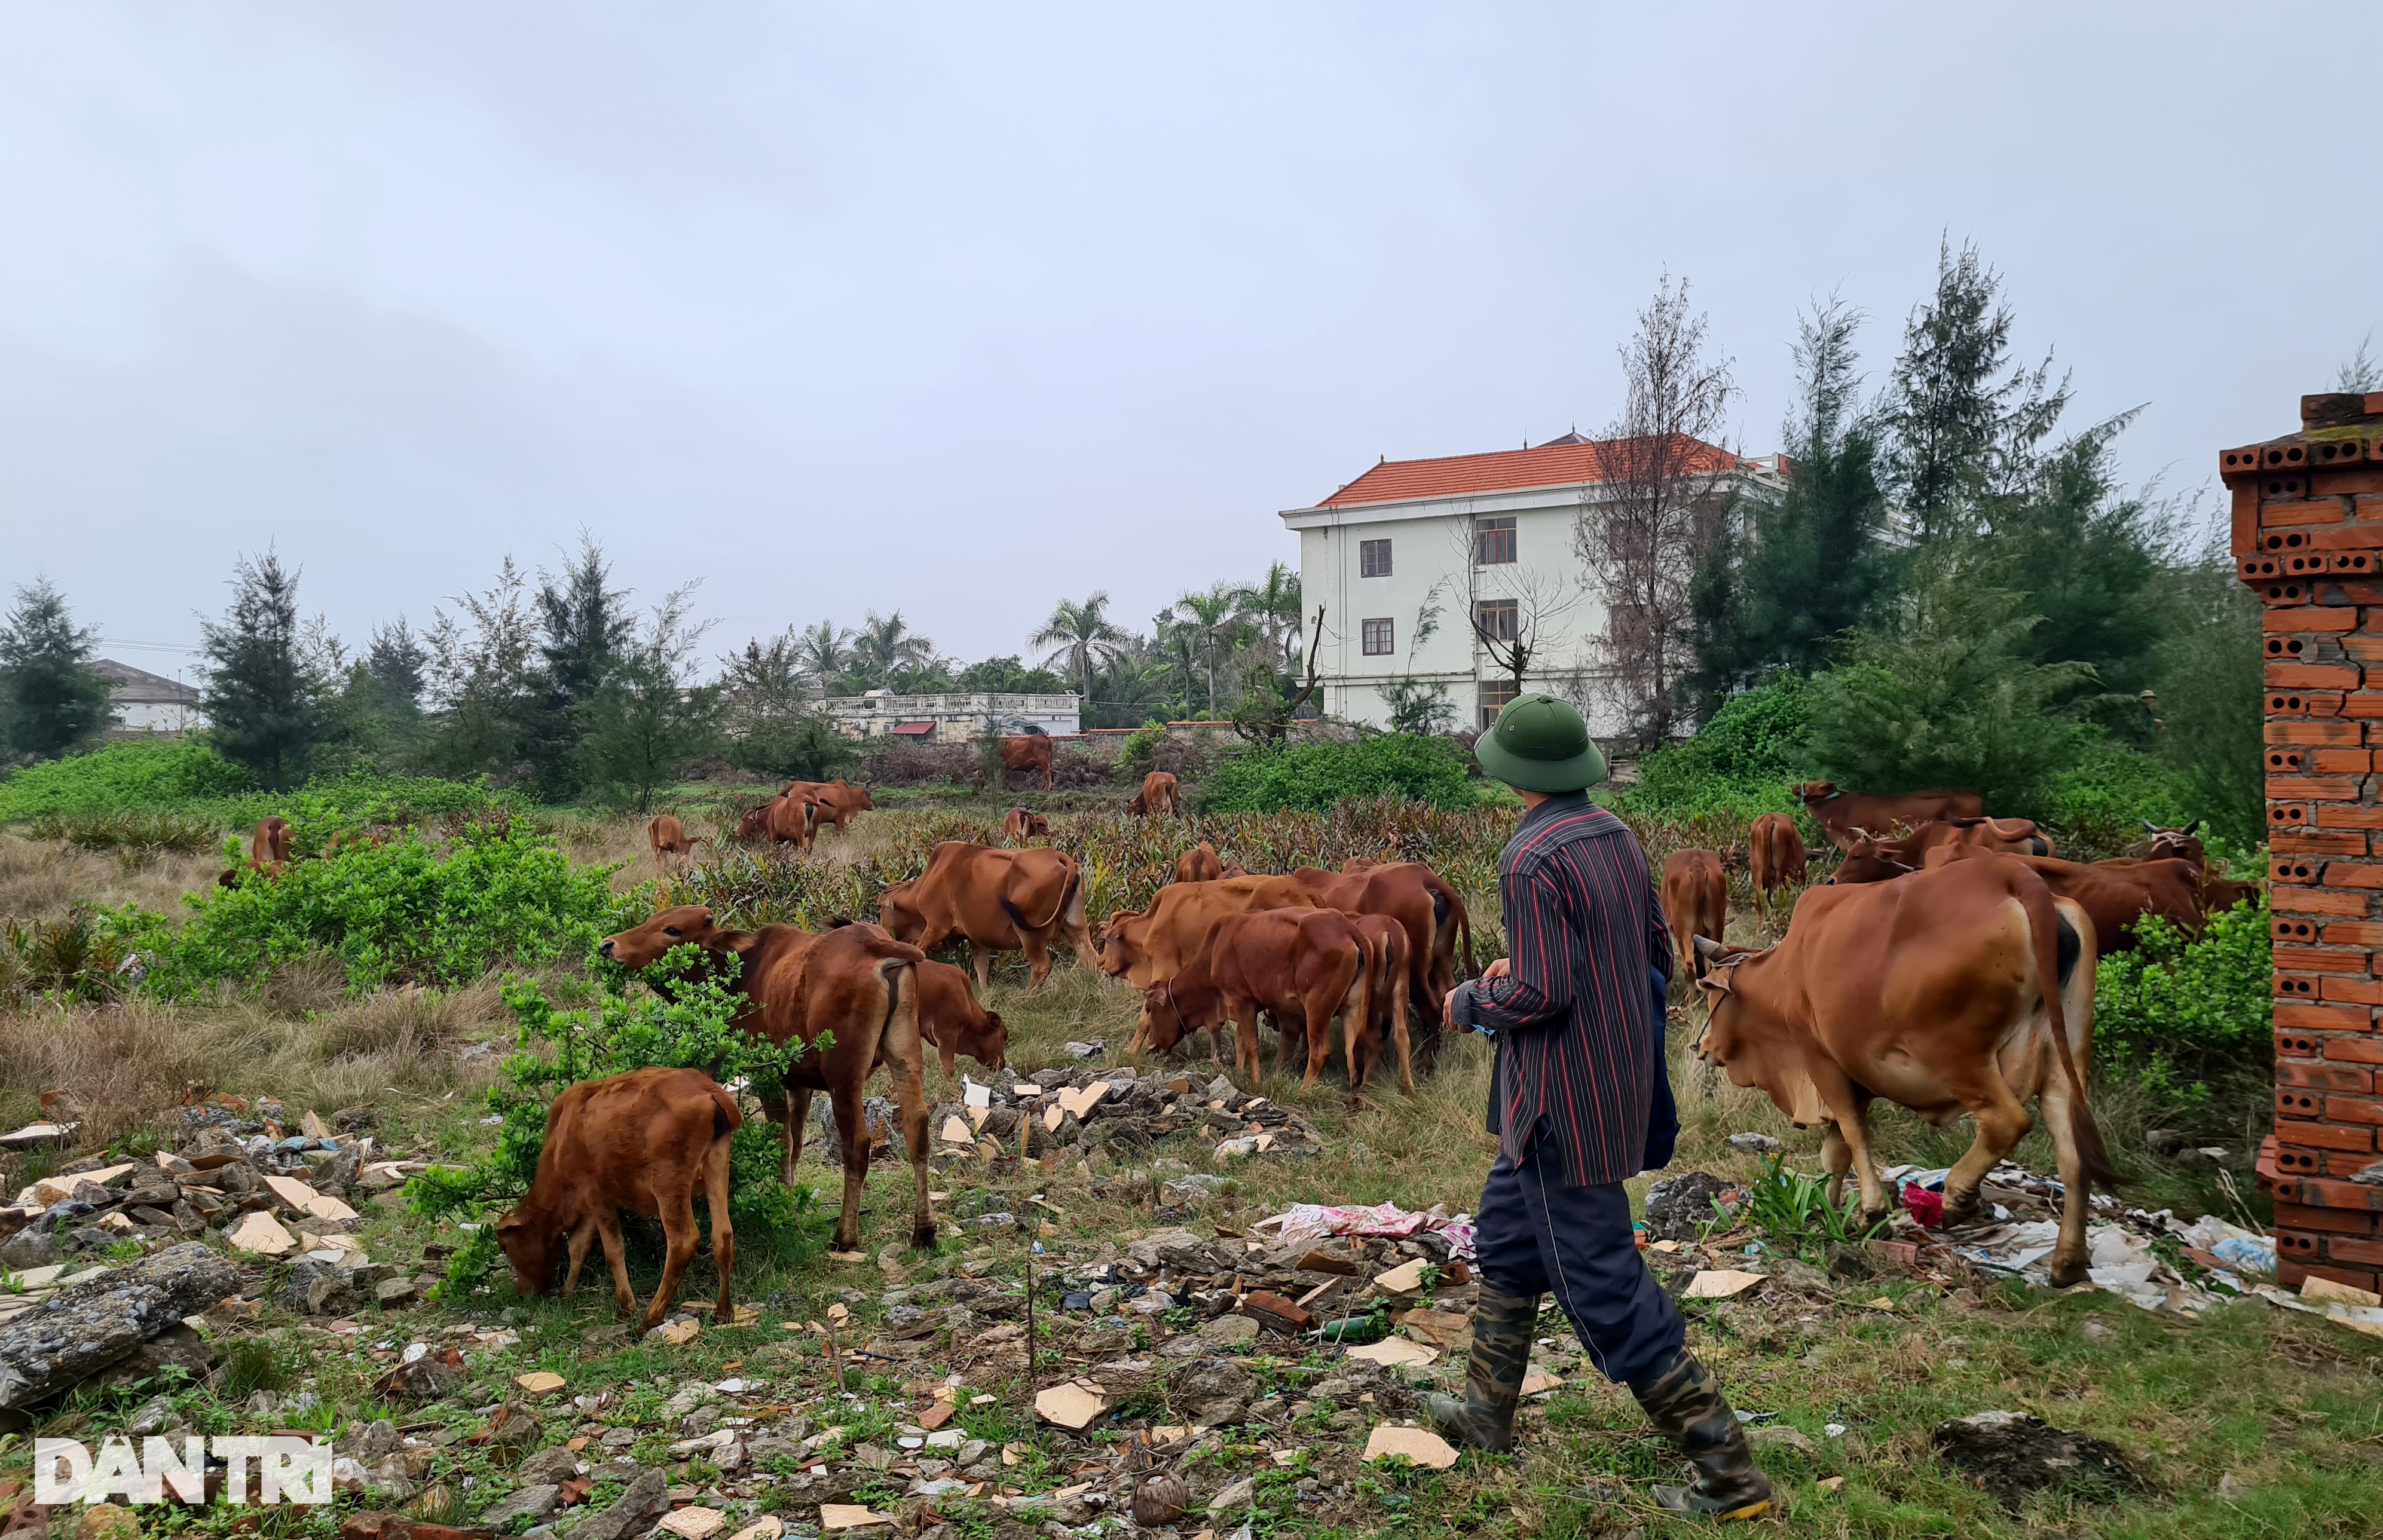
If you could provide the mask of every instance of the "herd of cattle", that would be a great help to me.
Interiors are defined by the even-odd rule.
[[[1470,918],[1460,894],[1420,862],[1351,860],[1340,869],[1251,875],[1198,844],[1147,907],[1090,920],[1080,859],[1044,844],[1046,821],[1019,807],[1004,820],[1005,845],[941,843],[919,875],[884,892],[874,924],[838,919],[818,933],[785,925],[730,930],[703,906],[676,906],[600,943],[603,956],[636,969],[685,944],[722,972],[734,956],[745,1029],[805,1049],[769,1111],[792,1182],[814,1092],[828,1095],[846,1166],[836,1247],[854,1250],[871,1143],[862,1108],[870,1078],[888,1069],[914,1181],[913,1243],[931,1243],[925,1052],[933,1047],[948,1078],[963,1053],[997,1071],[1006,1062],[1008,1029],[979,999],[996,953],[1022,952],[1040,988],[1060,950],[1142,991],[1131,1051],[1167,1053],[1205,1029],[1220,1062],[1229,1037],[1235,1072],[1262,1078],[1260,1025],[1278,1029],[1277,1067],[1296,1060],[1312,1089],[1339,1047],[1352,1103],[1388,1058],[1412,1091],[1415,1059],[1434,1056],[1446,992],[1475,971]],[[1833,1201],[1855,1173],[1866,1221],[1882,1219],[1891,1204],[1871,1156],[1866,1112],[1881,1096],[1940,1124],[1971,1115],[1978,1137],[1945,1182],[1946,1223],[1974,1214],[1981,1181],[2029,1129],[2033,1099],[2054,1144],[2067,1194],[2051,1275],[2064,1285],[2085,1275],[2087,1196],[2114,1178],[2088,1103],[2094,960],[2136,942],[2132,928],[2148,914],[2196,931],[2209,914],[2255,896],[2255,886],[2214,875],[2193,829],[2157,830],[2127,859],[2066,862],[2032,821],[1988,817],[1976,793],[1947,790],[1874,797],[1815,781],[1795,790],[1837,855],[1835,869],[1796,898],[1784,937],[1761,950],[1727,943],[1728,873],[1737,855],[1684,849],[1662,862],[1660,900],[1673,947],[1707,1011],[1698,1055],[1766,1094],[1798,1126],[1821,1126]],[[709,1192],[716,1235],[726,1237],[723,1149],[740,1121],[733,1101],[697,1071],[649,1071],[577,1088],[556,1102],[533,1192],[498,1232],[525,1289],[544,1290],[565,1253],[572,1278],[599,1235],[625,1302],[616,1211],[660,1214],[670,1244],[666,1277],[647,1321],[665,1308],[696,1246],[693,1201]],[[740,821],[738,834],[809,847],[823,824],[842,830],[874,805],[860,785],[796,781]],[[1759,918],[1828,856],[1807,851],[1794,819],[1773,813],[1754,821],[1744,855]],[[1180,812],[1174,777],[1153,773],[1132,807],[1150,816]],[[663,814],[648,827],[657,859],[692,852],[682,820]],[[287,824],[266,819],[251,865],[271,870],[289,860]],[[973,973],[927,954],[965,942]]]

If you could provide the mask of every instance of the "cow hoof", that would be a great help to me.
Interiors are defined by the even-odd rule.
[[[932,1224],[914,1228],[911,1243],[912,1249],[932,1251],[937,1247],[937,1228]]]
[[[1979,1194],[1974,1189],[1957,1197],[1947,1197],[1943,1208],[1942,1227],[1958,1227],[1973,1222],[1980,1212],[1981,1202]]]
[[[2088,1282],[2090,1275],[2088,1263],[2083,1257],[2064,1260],[2056,1257],[2049,1269],[2049,1281],[2056,1288],[2066,1288]]]
[[[1885,1226],[1889,1221],[1892,1211],[1886,1208],[1882,1208],[1874,1211],[1867,1209],[1860,1211],[1859,1224],[1864,1232]]]

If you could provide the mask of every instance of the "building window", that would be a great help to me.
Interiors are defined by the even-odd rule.
[[[1502,708],[1518,696],[1519,688],[1511,678],[1481,681],[1478,687],[1478,723],[1481,730],[1486,732],[1494,726]]]
[[[1513,517],[1475,520],[1475,561],[1479,565],[1512,564],[1517,561],[1515,523]]]
[[[1394,622],[1390,618],[1378,619],[1366,619],[1362,621],[1362,652],[1367,656],[1385,656],[1393,653]]]
[[[1360,577],[1386,577],[1392,574],[1391,541],[1388,538],[1360,541]]]
[[[1476,607],[1476,625],[1481,638],[1491,641],[1507,642],[1515,640],[1518,633],[1517,601],[1512,598],[1477,601]]]

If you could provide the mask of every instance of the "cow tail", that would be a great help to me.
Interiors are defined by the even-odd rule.
[[[739,1129],[743,1122],[743,1115],[732,1093],[722,1087],[715,1084],[710,1088],[709,1094],[713,1103],[713,1137],[715,1140],[728,1137]]]
[[[2029,923],[2039,977],[2039,992],[2050,1026],[2059,1069],[2070,1089],[2071,1135],[2077,1145],[2088,1184],[2113,1190],[2118,1179],[2090,1109],[2086,1079],[2075,1060],[2068,1036],[2059,960],[2059,918],[2049,891],[2040,875],[2014,861],[2007,864]]]

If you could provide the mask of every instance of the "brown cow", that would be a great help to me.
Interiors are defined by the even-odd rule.
[[[737,838],[747,840],[767,837],[772,844],[794,843],[800,851],[809,852],[815,839],[821,805],[809,798],[792,798],[783,794],[765,806],[747,812],[738,820]]]
[[[1748,832],[1748,866],[1758,915],[1766,921],[1773,892],[1803,884],[1807,872],[1809,855],[1793,819],[1782,813],[1764,813],[1754,819]]]
[[[655,816],[648,825],[648,839],[657,865],[661,864],[666,855],[691,856],[694,839],[688,835],[682,820],[675,815],[665,813]]]
[[[924,955],[869,926],[852,925],[817,935],[781,924],[748,931],[716,929],[707,906],[683,906],[662,910],[643,924],[601,942],[599,954],[629,968],[646,967],[679,943],[698,945],[718,963],[734,954],[742,960],[736,986],[750,1003],[736,1024],[782,1046],[799,1041],[806,1051],[784,1078],[784,1099],[771,1114],[781,1125],[784,1179],[793,1185],[812,1092],[827,1090],[845,1154],[844,1204],[835,1231],[836,1250],[855,1249],[871,1142],[864,1108],[867,1082],[880,1060],[892,1066],[904,1138],[916,1180],[912,1245],[932,1246],[935,1235],[926,1186],[927,1115],[917,967]],[[824,1053],[815,1045],[824,1032],[833,1038]]]
[[[1856,885],[1884,881],[1909,875],[1920,869],[1895,858],[1888,847],[1864,831],[1856,830],[1854,838],[1829,881],[1831,885]]]
[[[1663,861],[1661,895],[1666,925],[1684,972],[1694,971],[1694,940],[1700,936],[1715,942],[1724,941],[1727,914],[1727,881],[1720,856],[1713,851],[1691,848],[1675,851]]]
[[[1102,972],[1143,988],[1179,973],[1201,949],[1213,925],[1225,915],[1282,908],[1316,906],[1311,894],[1289,877],[1259,876],[1163,886],[1146,910],[1115,912],[1105,921],[1099,939],[1097,964]]]
[[[1153,770],[1146,773],[1141,791],[1128,805],[1128,811],[1137,816],[1159,814],[1179,817],[1181,805],[1178,778],[1170,772]]]
[[[968,970],[929,958],[917,966],[920,989],[920,1025],[922,1037],[936,1047],[946,1079],[955,1076],[957,1055],[964,1053],[992,1072],[1005,1067],[1008,1032],[999,1015],[984,1008],[978,1000]]]
[[[1329,1056],[1332,1025],[1354,1012],[1357,1024],[1370,1018],[1368,950],[1351,918],[1333,909],[1297,909],[1227,915],[1216,922],[1200,952],[1179,974],[1148,986],[1130,1052],[1146,1045],[1163,1053],[1193,1030],[1207,1027],[1213,1033],[1229,1018],[1235,1024],[1235,1069],[1263,1084],[1257,1026],[1260,1011],[1271,1012],[1284,1028],[1281,1053],[1290,1053],[1303,1026],[1306,1065],[1302,1090],[1312,1090]]]
[[[1846,792],[1823,780],[1798,783],[1789,789],[1802,800],[1809,813],[1840,849],[1847,848],[1856,828],[1870,830],[1883,837],[1894,835],[1898,827],[1914,827],[1929,820],[1984,817],[1982,799],[1976,792],[1962,790],[1934,790],[1886,795]]]
[[[621,1316],[636,1310],[618,1216],[622,1210],[660,1218],[668,1242],[663,1275],[642,1320],[640,1332],[657,1327],[673,1304],[699,1242],[693,1204],[698,1193],[707,1198],[719,1289],[713,1320],[722,1324],[735,1320],[730,1287],[735,1245],[729,1213],[731,1145],[743,1118],[733,1095],[698,1069],[648,1068],[572,1086],[551,1103],[534,1180],[526,1196],[498,1222],[496,1237],[512,1266],[520,1293],[542,1296],[552,1290],[557,1241],[567,1238],[568,1264],[561,1291],[574,1292],[591,1241],[600,1236]]]
[[[2149,819],[2141,820],[2147,835],[2145,840],[2128,849],[2126,855],[2130,858],[2149,860],[2178,858],[2190,860],[2199,869],[2206,870],[2208,864],[2204,844],[2196,833],[2203,820],[2197,819],[2179,828],[2169,828],[2155,825]]]
[[[817,805],[814,824],[831,824],[840,834],[860,812],[874,810],[873,800],[866,788],[842,780],[831,782],[792,781],[781,791],[782,797],[809,800]]]
[[[881,921],[893,936],[930,951],[957,937],[968,941],[980,988],[989,988],[993,953],[1023,949],[1031,967],[1031,988],[1043,986],[1052,968],[1050,947],[1055,938],[1073,946],[1080,964],[1096,961],[1085,916],[1080,868],[1072,855],[1046,848],[1003,850],[957,841],[936,844],[920,877],[888,888],[881,900]]]
[[[1460,894],[1435,871],[1418,861],[1422,880],[1433,897],[1436,930],[1431,952],[1427,998],[1435,1004],[1425,1006],[1426,1019],[1436,1016],[1438,1004],[1461,979],[1470,979],[1477,973],[1468,911]],[[1376,870],[1387,866],[1405,864],[1392,854],[1380,860],[1355,856],[1344,862],[1341,871],[1352,874]]]
[[[1020,770],[1042,771],[1044,791],[1053,789],[1055,742],[1048,734],[1036,733],[1002,740],[1003,784],[1006,785],[1009,774]]]
[[[1980,1183],[2031,1126],[2022,1102],[2034,1096],[2055,1147],[2066,1196],[2051,1279],[2062,1287],[2081,1280],[2088,1270],[2085,1228],[2091,1186],[2115,1182],[2087,1098],[2096,949],[2093,921],[2075,902],[2056,898],[2037,874],[2017,859],[1969,859],[1889,882],[1813,890],[1801,898],[1784,940],[1757,954],[1698,943],[1697,982],[1710,1009],[1698,1055],[1725,1068],[1734,1084],[1760,1088],[1797,1126],[1826,1125],[1822,1156],[1834,1204],[1849,1166],[1858,1174],[1865,1223],[1883,1221],[1891,1201],[1873,1163],[1867,1124],[1869,1102],[1883,1096],[1941,1126],[1968,1111],[1977,1121],[1977,1138],[1945,1181],[1945,1224],[1964,1225],[1978,1213]]]
[[[1900,837],[1878,841],[1883,852],[1906,865],[1920,867],[1929,853],[1939,848],[1957,847],[1987,853],[2049,856],[2056,854],[2052,842],[2032,820],[2022,819],[1957,818],[1927,821]]]
[[[2076,902],[2094,923],[2099,955],[2137,948],[2135,923],[2147,914],[2156,914],[2190,933],[2198,933],[2205,919],[2201,906],[2200,876],[2190,862],[2179,859],[2147,861],[2118,860],[2088,864],[2029,856],[2011,856],[2042,877],[2054,895]],[[1931,869],[1982,856],[1982,851],[1948,845],[1930,852],[1924,864]]]
[[[1047,837],[1050,832],[1048,822],[1043,817],[1022,807],[1016,807],[1009,810],[1004,824],[1004,837],[1008,840],[1019,841],[1037,837]]]
[[[1418,863],[1402,862],[1352,873],[1332,873],[1315,867],[1297,867],[1289,877],[1316,906],[1339,909],[1352,915],[1380,915],[1401,925],[1406,931],[1411,999],[1424,1005],[1426,1025],[1436,1029],[1441,1024],[1439,1008],[1446,992],[1436,993],[1435,966],[1439,956],[1438,942],[1443,930],[1442,912],[1427,879],[1431,874]]]
[[[1175,869],[1175,882],[1197,882],[1221,880],[1225,874],[1223,865],[1211,843],[1203,840],[1192,850],[1186,852],[1179,857]]]
[[[1363,1022],[1344,1022],[1352,1102],[1355,1102],[1387,1042],[1397,1057],[1403,1091],[1414,1095],[1413,1053],[1409,1028],[1410,982],[1409,939],[1405,929],[1390,918],[1374,913],[1353,916],[1354,926],[1368,953],[1367,1016]]]
[[[275,869],[285,865],[291,860],[293,827],[285,818],[272,814],[261,819],[256,826],[252,842],[251,865],[258,869]]]

